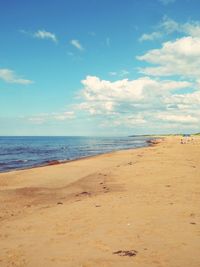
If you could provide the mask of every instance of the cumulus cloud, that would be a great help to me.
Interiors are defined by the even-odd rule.
[[[186,23],[179,23],[174,20],[164,16],[162,21],[153,33],[141,35],[140,41],[148,41],[159,39],[165,35],[168,37],[174,33],[178,33],[179,38],[169,41],[163,43],[160,48],[150,50],[142,55],[137,57],[137,59],[149,65],[139,70],[143,77],[131,80],[123,78],[130,73],[125,70],[109,72],[109,74],[117,79],[114,81],[104,80],[94,76],[88,76],[81,82],[83,86],[80,96],[79,104],[74,105],[74,109],[82,114],[89,114],[93,117],[97,117],[101,121],[103,126],[126,127],[145,127],[151,125],[153,129],[172,129],[191,129],[200,125],[200,82],[198,81],[200,74],[200,26],[199,22],[190,21]],[[77,44],[73,44],[78,50]]]
[[[46,31],[47,30],[39,30],[33,34],[34,37],[40,39],[47,39],[52,41],[56,43],[58,41],[56,35],[54,33]]]
[[[200,23],[198,22],[194,22],[192,23],[188,23],[184,24],[184,31],[190,35],[194,37],[199,37],[200,39]]]
[[[75,112],[79,112],[82,116],[90,114],[90,118],[97,118],[104,126],[125,127],[130,128],[135,127],[146,127],[151,125],[153,129],[172,129],[180,129],[180,127],[187,129],[193,128],[200,124],[200,82],[198,81],[200,74],[200,23],[192,21],[182,24],[165,16],[162,21],[152,33],[141,35],[140,42],[159,39],[164,35],[169,36],[174,33],[178,33],[179,38],[169,41],[163,43],[160,48],[150,50],[136,58],[145,64],[148,63],[148,66],[144,67],[139,70],[143,77],[131,80],[125,78],[129,73],[126,69],[115,71],[109,73],[117,81],[104,80],[95,76],[88,76],[81,82],[83,87],[79,95],[79,103],[73,106],[73,111],[62,112],[30,117],[31,123],[42,123],[54,120],[59,121],[66,121],[75,118]],[[85,50],[79,40],[73,39],[69,43],[80,51]],[[167,4],[174,1],[170,1],[162,0],[163,4]],[[107,38],[107,46],[111,41]]]
[[[128,81],[127,79],[120,80],[113,82],[108,81],[104,80],[100,80],[100,78],[93,76],[87,76],[85,80],[81,80],[84,87],[82,94],[85,99],[89,101],[103,101],[118,100],[118,99],[122,100],[126,100],[131,98],[133,100],[142,99],[143,97],[142,91],[145,84],[146,83],[150,84],[150,81],[146,78],[132,81]]]
[[[177,110],[177,103],[169,99],[175,95],[176,90],[184,90],[185,88],[189,88],[193,86],[193,84],[187,81],[157,80],[146,77],[142,77],[135,80],[122,79],[113,82],[105,80],[101,80],[99,77],[93,76],[87,76],[85,80],[82,80],[83,88],[80,95],[81,101],[78,105],[75,106],[75,109],[83,111],[93,116],[102,116],[104,121],[103,125],[123,126],[130,127],[134,125],[140,126],[144,125],[147,121],[154,122],[159,120],[163,122],[162,118],[157,116],[158,110],[160,113],[169,111],[169,106],[175,105]]]
[[[164,103],[175,105],[180,105],[180,109],[184,109],[190,107],[191,107],[194,111],[195,107],[199,109],[200,107],[200,90],[198,90],[196,91],[191,93],[181,94],[175,94],[168,96],[166,96],[164,100],[166,102]]]
[[[19,77],[13,70],[7,69],[0,69],[0,79],[1,79],[6,82],[9,83],[25,85],[28,85],[33,83],[33,81]]]
[[[148,77],[143,77],[133,80],[124,79],[113,82],[105,80],[101,80],[99,77],[93,76],[87,76],[85,80],[81,80],[84,87],[82,91],[82,95],[86,100],[91,101],[98,101],[96,100],[105,101],[109,101],[113,100],[118,101],[127,100],[136,101],[141,100],[150,95],[152,92],[157,93],[161,93],[166,90],[168,91],[182,88],[186,88],[191,86],[191,82],[181,81],[172,81],[168,80],[162,81],[152,79]]]
[[[70,41],[71,45],[72,45],[77,49],[81,51],[85,50],[84,49],[82,45],[79,40],[74,39]]]
[[[110,72],[109,75],[119,79],[115,81],[103,80],[95,76],[87,76],[82,82],[83,88],[80,95],[81,102],[75,108],[91,115],[102,119],[102,125],[120,127],[120,126],[131,127],[145,127],[148,122],[148,128],[155,129],[181,130],[196,129],[200,126],[200,83],[199,79],[200,75],[200,23],[192,21],[185,23],[179,23],[165,16],[154,32],[149,34],[142,34],[140,41],[154,40],[160,38],[164,35],[168,37],[174,33],[178,33],[177,39],[163,42],[160,48],[150,50],[136,58],[146,64],[138,70],[144,76],[133,80],[123,79],[119,71]]]
[[[183,37],[174,41],[165,42],[160,49],[154,49],[149,51],[145,54],[136,58],[140,59],[139,60],[148,62],[149,63],[157,65],[158,66],[148,67],[140,69],[140,72],[147,75],[158,76],[166,76],[179,75],[185,77],[199,77],[200,73],[199,64],[200,66],[200,38],[188,36],[189,37]]]

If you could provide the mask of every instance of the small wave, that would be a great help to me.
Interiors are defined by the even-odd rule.
[[[23,160],[19,159],[21,160],[12,160],[8,161],[5,163],[3,163],[8,165],[9,164],[18,164],[27,162],[30,160],[25,159],[27,160]]]
[[[70,160],[70,158],[65,159],[59,160],[60,163],[64,163]]]

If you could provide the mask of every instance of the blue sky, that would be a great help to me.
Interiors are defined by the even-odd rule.
[[[155,133],[192,132],[200,132],[200,73],[199,69],[200,61],[200,0],[125,0],[121,1],[107,0],[64,0],[50,1],[0,0],[0,115],[0,135],[121,135]]]

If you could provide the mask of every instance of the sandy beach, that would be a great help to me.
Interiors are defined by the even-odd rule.
[[[166,137],[157,144],[144,148],[119,151],[63,164],[10,172],[0,174],[0,267],[6,266],[49,267],[53,266],[74,267],[114,266],[127,267],[200,267],[200,137],[194,137],[193,141],[185,144],[180,143],[181,137]]]

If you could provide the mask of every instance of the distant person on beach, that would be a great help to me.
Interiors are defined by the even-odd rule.
[[[184,134],[182,139],[181,137],[181,142],[179,143],[184,144],[193,142],[194,139],[192,138],[190,134],[185,134]]]

